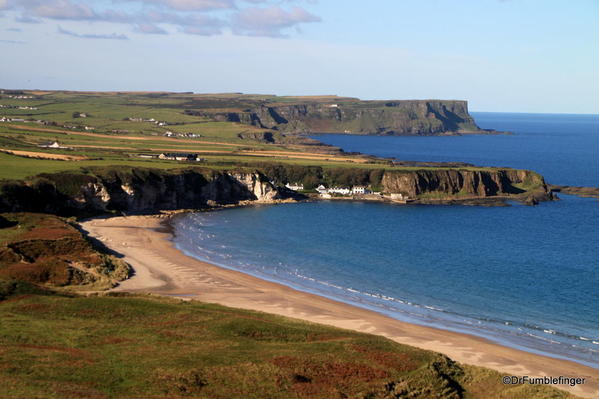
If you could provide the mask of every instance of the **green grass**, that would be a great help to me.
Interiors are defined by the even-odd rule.
[[[23,287],[28,295],[13,294],[9,300],[0,303],[0,384],[3,398],[177,398],[181,397],[243,399],[282,398],[336,398],[340,397],[381,398],[403,389],[413,398],[455,398],[463,388],[463,398],[569,398],[568,394],[547,388],[511,387],[500,384],[500,373],[473,367],[462,367],[437,354],[394,343],[384,338],[260,313],[201,303],[146,297],[67,297],[55,295],[31,295],[31,287]]]
[[[115,165],[115,160],[106,159],[102,160],[78,161],[67,161],[41,160],[21,157],[0,153],[0,179],[23,179],[29,177],[35,176],[41,173],[53,173],[65,171],[77,171],[87,167],[96,166],[111,166]],[[116,164],[120,165],[138,167],[150,167],[160,169],[170,169],[187,167],[188,165],[170,161],[157,161],[133,160],[129,161],[123,160],[119,160]]]

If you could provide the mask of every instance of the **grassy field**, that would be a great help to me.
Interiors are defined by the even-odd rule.
[[[225,399],[300,398],[388,398],[405,397],[426,399],[477,398],[547,399],[570,398],[569,394],[548,388],[529,386],[510,387],[500,383],[501,374],[479,368],[461,366],[440,355],[391,342],[384,338],[258,313],[202,303],[147,297],[78,297],[32,294],[30,287],[12,285],[13,294],[0,304],[0,384],[3,398],[221,398]],[[7,292],[8,283],[0,285]]]
[[[188,111],[198,114],[226,108],[241,112],[249,107],[262,106],[270,104],[292,104],[304,101],[328,103],[332,101],[353,105],[357,99],[329,96],[301,97],[278,97],[265,95],[161,93],[30,92],[23,93],[31,98],[17,99],[5,94],[0,96],[0,117],[21,118],[31,122],[0,122],[0,151],[20,151],[37,152],[46,157],[57,154],[88,159],[75,161],[42,160],[0,153],[0,179],[19,179],[32,176],[42,171],[51,172],[82,169],[91,166],[119,165],[152,167],[163,169],[186,167],[183,163],[139,158],[139,154],[159,154],[163,152],[181,152],[198,154],[206,161],[202,164],[210,168],[235,163],[245,166],[263,160],[308,166],[391,169],[389,161],[361,155],[348,155],[328,147],[303,144],[272,144],[256,138],[253,134],[267,131],[254,126],[232,122],[219,122],[203,116],[190,115]],[[165,132],[192,133],[200,137],[164,137]],[[67,149],[39,148],[41,144],[56,141]],[[416,170],[422,167],[394,167],[398,170]],[[166,126],[156,125],[157,121],[166,122]],[[465,169],[482,170],[487,168],[461,168]],[[280,139],[280,133],[270,131]]]

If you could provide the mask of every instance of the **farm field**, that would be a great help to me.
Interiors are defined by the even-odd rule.
[[[347,155],[335,148],[323,145],[284,144],[277,144],[254,138],[269,132],[280,139],[280,133],[241,123],[217,121],[201,116],[190,115],[186,112],[200,106],[217,107],[224,101],[235,104],[236,95],[197,95],[184,93],[88,93],[27,91],[19,99],[12,95],[0,95],[0,167],[0,178],[22,178],[31,176],[41,171],[50,172],[81,169],[89,166],[122,165],[167,169],[190,166],[186,163],[156,159],[160,153],[191,153],[201,156],[203,166],[209,167],[233,162],[243,164],[266,160],[304,165],[382,167],[388,166],[386,161],[358,155]],[[274,96],[243,96],[244,101],[263,101]],[[290,102],[292,98],[277,98],[277,101]],[[57,148],[42,147],[54,142]]]

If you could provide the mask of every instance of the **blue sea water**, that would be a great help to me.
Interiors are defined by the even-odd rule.
[[[481,166],[506,166],[534,170],[544,175],[549,183],[562,185],[599,186],[599,115],[524,114],[512,113],[472,113],[478,125],[483,128],[514,132],[514,135],[484,135],[405,137],[381,136],[360,136],[335,134],[319,135],[313,136],[326,143],[341,147],[346,151],[355,151],[385,157],[391,157],[408,161],[466,162]]]
[[[177,247],[195,257],[304,290],[378,311],[399,319],[482,336],[510,346],[573,360],[599,368],[599,201],[563,195],[562,200],[533,207],[514,204],[510,207],[419,206],[333,201],[241,208],[208,213],[186,214],[174,223]],[[403,137],[325,136],[319,139],[349,150],[405,159],[439,161],[462,161],[485,165],[501,165],[529,168],[541,172],[551,183],[599,186],[599,116],[496,114],[474,114],[481,127],[515,131],[513,136]]]

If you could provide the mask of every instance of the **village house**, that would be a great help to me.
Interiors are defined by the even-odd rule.
[[[201,137],[201,135],[193,133],[178,133],[177,136],[179,137],[194,138]]]
[[[190,161],[199,162],[203,160],[202,158],[199,158],[197,154],[185,153],[163,153],[158,156],[159,159],[167,160],[186,161]]]
[[[327,188],[321,184],[315,189],[322,197],[330,197],[331,194],[335,194],[347,196],[352,195],[362,195],[371,194],[371,191],[367,187],[363,186],[353,186],[352,188],[344,187],[337,187]]]
[[[304,186],[305,185],[296,183],[292,184],[287,183],[285,186],[287,188],[294,191],[299,191],[304,190]]]
[[[363,186],[353,186],[352,190],[352,194],[357,195],[363,195],[370,194],[371,192],[370,190]]]
[[[350,188],[346,187],[334,187],[327,190],[328,193],[332,194],[349,195],[351,192]]]
[[[65,146],[61,145],[58,141],[52,141],[54,142],[49,142],[42,144],[38,145],[38,147],[42,148],[61,149],[70,149],[70,147]]]
[[[322,184],[320,185],[316,188],[316,190],[319,194],[323,194],[327,193],[327,188],[323,185]]]
[[[163,135],[163,136],[168,137],[175,137],[175,134],[171,131],[166,131]]]

